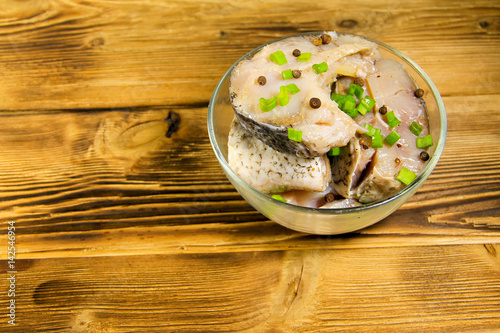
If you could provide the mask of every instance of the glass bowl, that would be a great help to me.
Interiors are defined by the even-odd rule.
[[[444,148],[447,130],[447,120],[444,104],[438,90],[425,72],[413,61],[395,49],[378,41],[362,36],[364,38],[377,44],[383,57],[396,59],[403,64],[418,86],[425,91],[424,99],[428,110],[430,131],[434,140],[434,145],[428,150],[431,157],[421,174],[408,186],[396,193],[379,201],[351,208],[331,209],[301,207],[275,200],[253,188],[239,177],[230,167],[227,160],[228,154],[228,137],[231,123],[234,117],[234,112],[230,102],[229,89],[229,80],[232,70],[240,61],[250,58],[266,45],[293,36],[288,36],[270,42],[260,46],[246,54],[228,69],[217,85],[209,103],[207,120],[209,137],[216,156],[227,177],[243,198],[258,211],[271,220],[290,229],[301,232],[322,235],[331,235],[352,232],[372,225],[380,221],[395,211],[415,194],[429,176],[438,162]],[[297,35],[318,35],[323,32],[309,32]]]

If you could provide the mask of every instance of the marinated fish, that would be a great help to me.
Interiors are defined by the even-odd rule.
[[[335,102],[330,99],[331,85],[336,78],[338,71],[364,77],[373,70],[373,60],[380,58],[375,44],[361,38],[345,36],[339,37],[332,31],[333,41],[327,44],[315,45],[312,37],[306,36],[292,37],[267,45],[250,59],[241,61],[234,69],[230,78],[230,96],[235,113],[241,123],[250,133],[278,151],[291,153],[303,157],[313,157],[326,154],[331,148],[345,146],[358,130],[362,130],[353,119],[340,110]],[[289,127],[302,132],[302,138],[300,142],[288,139]],[[319,101],[319,105],[311,105],[314,100]],[[266,102],[272,104],[261,107]],[[280,55],[282,59],[274,59]]]
[[[342,171],[334,172],[335,188],[339,190],[347,183],[348,190],[344,190],[341,194],[348,198],[357,198],[362,204],[382,199],[402,189],[405,185],[396,178],[403,166],[416,174],[420,174],[426,163],[418,156],[422,150],[417,147],[415,134],[411,132],[410,127],[413,122],[418,123],[422,128],[420,135],[428,135],[428,120],[424,102],[421,98],[415,96],[416,85],[402,65],[394,59],[381,59],[375,62],[375,72],[366,77],[367,89],[376,102],[376,111],[355,118],[358,123],[368,123],[373,127],[381,130],[381,134],[386,138],[394,129],[400,136],[396,144],[392,146],[385,144],[380,148],[374,149],[363,144],[366,149],[361,149],[357,143],[351,144],[353,152],[349,158],[342,156],[334,159],[332,169],[345,170],[341,181],[336,181],[335,174]],[[393,128],[388,125],[387,115],[383,115],[378,112],[380,107],[384,107],[396,117],[400,123]],[[364,177],[358,185],[355,181],[359,178],[360,169],[364,169]],[[367,141],[366,137],[358,140]],[[351,168],[344,167],[351,164]],[[356,170],[353,166],[359,166]]]
[[[295,205],[318,208],[346,208],[376,201],[396,193],[410,183],[424,168],[429,157],[421,154],[433,143],[429,131],[428,117],[422,94],[404,66],[395,60],[382,57],[376,44],[357,36],[343,35],[339,36],[334,32],[326,32],[320,36],[305,36],[291,37],[267,45],[250,59],[241,61],[233,70],[230,80],[230,94],[235,116],[229,133],[228,154],[229,165],[246,182],[265,194],[280,193],[279,199]],[[416,142],[427,138],[425,145]]]
[[[228,162],[231,168],[246,182],[256,189],[266,194],[299,189],[308,191],[319,192],[324,191],[331,180],[330,164],[327,156],[321,156],[313,158],[304,158],[288,153],[282,153],[273,149],[260,140],[253,136],[237,121],[233,121],[230,130],[228,145]]]

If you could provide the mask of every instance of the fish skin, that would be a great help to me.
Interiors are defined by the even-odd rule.
[[[288,139],[288,127],[282,126],[278,127],[263,123],[260,123],[240,113],[236,112],[235,114],[242,126],[253,136],[274,149],[282,153],[292,153],[299,157],[308,158],[313,158],[317,156],[308,149],[301,143]]]
[[[228,144],[228,162],[231,168],[246,182],[251,186],[263,193],[267,194],[289,190],[304,190],[318,192],[324,191],[328,186],[331,179],[331,173],[329,161],[326,156],[311,158],[302,158],[292,154],[278,152],[250,134],[236,119],[232,124],[230,130]]]
[[[375,148],[369,147],[362,147],[360,141],[365,139],[356,136],[350,140],[349,144],[345,147],[341,148],[341,155],[331,158],[332,180],[331,186],[334,190],[345,198],[358,198],[359,195],[356,193],[356,189],[363,173],[371,161],[373,156],[376,152]]]

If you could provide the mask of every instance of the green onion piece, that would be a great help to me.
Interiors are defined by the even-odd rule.
[[[382,148],[383,146],[383,137],[380,133],[376,133],[372,138],[372,139],[371,143],[373,148]]]
[[[410,126],[409,128],[410,130],[414,135],[419,136],[423,129],[421,125],[418,123],[414,121]]]
[[[355,107],[356,105],[356,103],[352,101],[348,100],[343,104],[342,111],[343,111],[347,114],[353,118],[355,118],[358,114],[358,112]]]
[[[384,141],[392,147],[401,137],[401,135],[395,131],[394,130],[386,137],[385,137]]]
[[[291,69],[287,69],[289,70],[282,71],[282,78],[285,80],[294,78],[293,77],[293,73]]]
[[[348,90],[348,94],[351,95],[355,95],[361,101],[364,91],[362,87],[354,83],[351,83],[349,88]]]
[[[362,100],[361,98],[360,105],[361,105],[369,111],[372,110],[376,103],[374,99],[373,99],[369,96],[365,96]]]
[[[288,128],[288,137],[289,139],[297,142],[301,142],[302,140],[302,131],[293,129],[294,128]]]
[[[289,91],[287,87],[285,86],[281,86],[280,88],[280,92],[278,96],[278,99],[279,105],[284,106],[288,104],[289,102]]]
[[[402,122],[395,116],[394,111],[393,111],[386,113],[387,119],[387,123],[391,128],[395,128],[397,126]]]
[[[271,197],[276,200],[283,202],[287,203],[285,202],[288,202],[279,194],[273,194]]]
[[[300,56],[297,57],[297,61],[301,62],[305,62],[309,61],[311,57],[311,53],[301,53]]]
[[[421,138],[417,138],[416,141],[417,147],[420,148],[426,148],[432,146],[433,146],[433,140],[432,135],[429,134]]]
[[[344,96],[345,95],[339,94],[332,92],[330,97],[332,98],[330,99],[338,103],[340,99],[341,100]]]
[[[280,50],[275,52],[270,55],[270,60],[278,64],[278,65],[282,65],[287,63],[287,60],[285,54],[284,55],[283,51]]]
[[[326,154],[329,156],[336,156],[340,155],[340,147],[332,147],[328,153]]]
[[[260,109],[265,112],[271,111],[271,110],[277,106],[277,98],[275,97],[273,97],[269,99],[260,98],[259,103]]]
[[[289,92],[293,95],[299,92],[300,92],[300,90],[297,86],[296,84],[292,83],[286,86]]]
[[[323,63],[317,64],[312,65],[313,70],[318,74],[325,72],[328,70],[328,64],[325,62],[321,62]]]
[[[360,103],[356,109],[357,111],[358,112],[363,115],[367,115],[365,114],[368,113],[369,110],[366,107],[366,106]]]
[[[354,103],[355,105],[356,103],[356,101],[354,97],[350,95],[344,95],[336,102],[338,103],[338,107],[342,110],[343,110],[345,103],[349,101]]]
[[[414,179],[418,176],[413,172],[404,167],[403,166],[401,170],[398,174],[396,178],[398,180],[402,182],[403,184],[408,185],[412,183]]]
[[[381,131],[380,129],[374,127],[367,123],[365,123],[364,127],[370,131],[364,134],[371,137],[374,137],[376,135],[380,135]]]

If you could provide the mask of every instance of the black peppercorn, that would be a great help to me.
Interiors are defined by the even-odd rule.
[[[299,70],[293,70],[292,72],[292,76],[295,78],[300,78],[301,76],[301,71]]]
[[[294,49],[292,53],[293,56],[298,57],[301,55],[301,51],[298,49]]]
[[[331,42],[332,38],[330,35],[326,34],[322,34],[321,38],[322,40],[322,44],[329,44]]]
[[[419,158],[423,161],[425,161],[429,160],[430,156],[429,155],[426,151],[422,151],[419,156],[421,157]]]
[[[259,79],[258,77],[257,81],[261,86],[264,86],[266,84],[267,80],[265,76],[259,76]]]
[[[318,98],[313,97],[313,98],[310,99],[309,104],[311,108],[316,109],[320,107],[321,105],[321,100]]]
[[[417,89],[414,93],[414,95],[418,98],[419,98],[423,97],[424,93],[424,91],[423,90],[419,88],[420,89]]]
[[[335,198],[335,195],[334,194],[330,192],[331,193],[327,193],[324,197],[325,202],[328,203],[333,202]]]
[[[379,108],[379,112],[381,115],[385,115],[387,112],[388,111],[386,106],[385,105]]]

